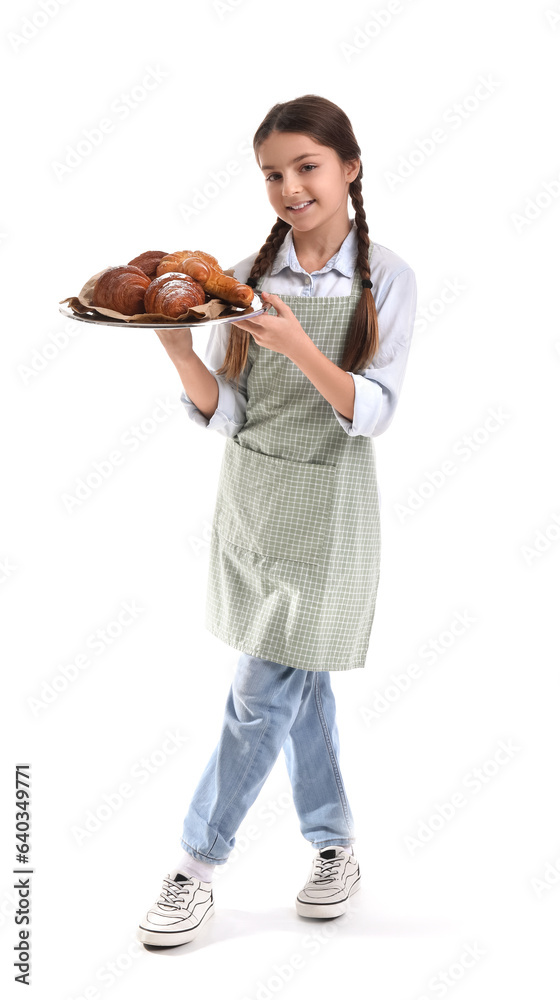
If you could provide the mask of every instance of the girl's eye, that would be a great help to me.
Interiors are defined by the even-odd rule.
[[[276,174],[271,174],[266,177],[267,182],[275,179],[280,175]],[[317,167],[316,166],[312,164],[304,164],[301,169],[303,170],[307,167],[310,167],[312,171],[313,170]],[[304,171],[307,172],[309,171]]]

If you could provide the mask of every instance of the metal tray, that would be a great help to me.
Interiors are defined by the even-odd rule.
[[[194,319],[178,322],[171,319],[164,320],[160,323],[154,322],[147,323],[131,322],[110,317],[104,317],[94,312],[81,314],[76,313],[66,304],[59,304],[59,310],[65,317],[94,325],[119,326],[128,328],[161,329],[187,328],[196,329],[200,327],[207,327],[232,323],[237,320],[253,318],[268,311],[268,306],[263,305],[259,296],[255,293],[251,307],[247,309],[241,309],[213,319]]]

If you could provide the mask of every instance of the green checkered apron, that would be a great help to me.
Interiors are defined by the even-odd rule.
[[[372,437],[347,435],[326,400],[302,371],[286,356],[260,346],[252,338],[249,344],[246,422],[236,435],[225,442],[211,533],[205,628],[229,645],[248,654],[300,669],[340,671],[364,667],[374,615],[380,566],[380,520],[374,443]],[[356,269],[350,295],[326,297],[278,296],[288,305],[319,350],[337,365],[341,363],[345,341],[362,289],[360,273]]]

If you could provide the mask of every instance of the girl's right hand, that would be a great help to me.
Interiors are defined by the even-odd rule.
[[[193,352],[192,333],[191,328],[163,328],[155,330],[163,346],[171,359],[173,363],[180,362],[189,358]]]

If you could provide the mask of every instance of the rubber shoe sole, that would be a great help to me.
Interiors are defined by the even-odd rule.
[[[141,924],[138,928],[137,933],[138,940],[147,945],[158,947],[175,947],[189,942],[195,938],[203,927],[214,913],[214,904],[212,904],[206,911],[198,924],[188,930],[168,931],[156,931],[147,928]]]
[[[347,898],[330,903],[308,903],[300,901],[299,896],[296,899],[296,911],[300,916],[323,919],[328,919],[343,915],[347,910],[347,906],[348,898],[360,889],[360,875],[350,887]]]

